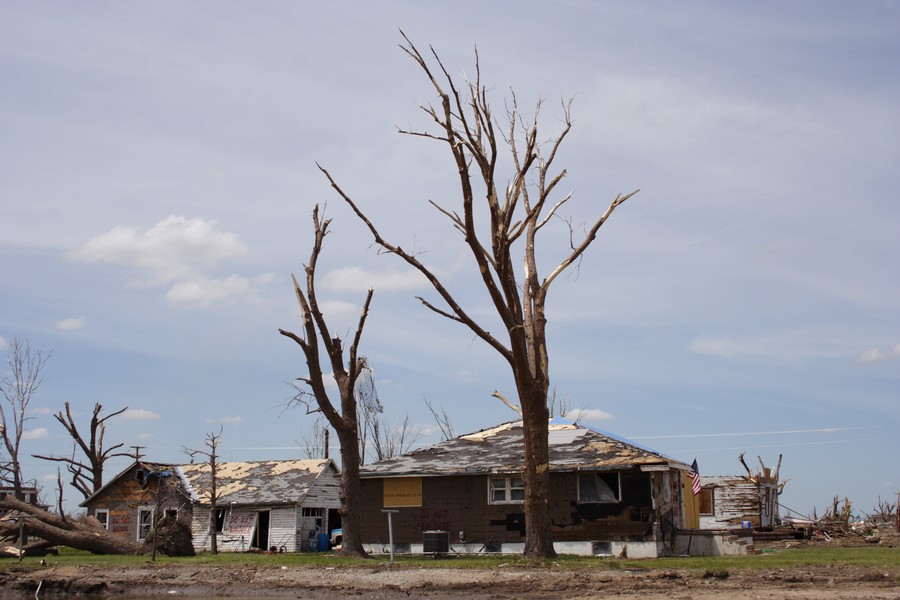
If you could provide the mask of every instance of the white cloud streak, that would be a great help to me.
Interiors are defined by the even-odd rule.
[[[25,431],[22,435],[22,440],[34,440],[46,438],[49,436],[49,432],[47,428],[36,428],[34,429]]]
[[[69,318],[56,322],[56,328],[61,331],[75,331],[83,328],[87,325],[88,321],[85,317],[80,317],[76,318]]]
[[[884,350],[881,348],[877,348],[871,349],[863,353],[858,359],[859,362],[875,362],[900,359],[900,343],[892,348]]]
[[[367,271],[359,266],[335,269],[329,272],[322,278],[322,284],[325,289],[338,292],[364,292],[372,288],[378,291],[408,291],[427,288],[429,285],[426,279],[417,271],[413,270],[380,272],[380,273]]]
[[[814,433],[831,434],[840,432],[853,430],[862,428],[822,428],[820,429],[788,430],[772,431],[750,432],[711,433],[693,434],[688,434],[657,436],[629,436],[633,439],[640,439],[644,440],[653,439],[684,439],[707,438],[730,437],[753,436],[776,435],[789,435],[807,433]]]
[[[158,420],[162,417],[157,413],[143,409],[129,409],[120,415],[123,419],[132,420]]]

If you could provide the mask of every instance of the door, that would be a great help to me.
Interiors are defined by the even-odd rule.
[[[254,542],[252,545],[263,550],[269,550],[269,538],[270,516],[270,511],[268,510],[257,512],[257,521],[255,531]]]

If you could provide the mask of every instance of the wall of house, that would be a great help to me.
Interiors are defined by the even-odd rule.
[[[422,544],[423,532],[436,530],[449,531],[451,542],[456,543],[462,538],[468,545],[476,544],[488,551],[496,544],[520,543],[524,541],[525,527],[523,504],[488,504],[488,475],[473,476],[433,477],[422,478],[421,506],[395,508],[398,512],[392,516],[395,544]],[[650,474],[637,471],[621,472],[621,502],[605,504],[582,504],[578,502],[578,482],[576,473],[555,473],[551,475],[551,510],[554,528],[554,540],[562,542],[575,540],[640,541],[653,536]],[[383,479],[363,479],[362,484],[363,509],[362,516],[362,539],[365,544],[388,544],[387,516],[380,511],[385,510]]]
[[[265,548],[259,549],[266,551],[272,546],[288,552],[298,552],[297,514],[299,510],[295,505],[277,507],[255,506],[235,508],[227,507],[223,529],[217,536],[217,549],[221,552],[239,552],[248,551],[257,545],[256,529],[258,525],[260,512],[268,512],[269,522],[267,533],[268,540]],[[192,524],[193,544],[196,551],[211,551],[210,515],[208,506],[199,505],[194,507],[194,514]]]
[[[762,483],[754,483],[741,476],[702,477],[703,488],[713,487],[713,514],[700,514],[700,527],[704,529],[731,529],[742,528],[743,523],[750,523],[753,528],[767,528],[773,526],[776,514],[777,492],[774,484]]]
[[[138,520],[141,509],[151,509],[155,516],[157,507],[157,487],[151,484],[147,489],[143,489],[132,472],[110,485],[90,501],[85,507],[89,516],[95,516],[98,510],[109,510],[108,528],[111,532],[131,540],[138,540]],[[181,518],[189,518],[191,506],[185,497],[164,483],[159,489],[159,511],[177,510]]]

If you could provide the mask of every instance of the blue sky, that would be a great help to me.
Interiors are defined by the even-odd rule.
[[[300,349],[276,331],[299,326],[290,278],[310,255],[312,207],[321,203],[334,222],[319,266],[320,293],[335,331],[350,334],[368,285],[376,290],[363,345],[390,419],[408,414],[428,443],[438,439],[423,399],[445,408],[459,434],[488,427],[515,416],[489,394],[514,391],[507,365],[469,332],[424,310],[413,296],[434,297],[421,279],[392,257],[378,256],[366,231],[334,194],[314,163],[324,165],[394,242],[418,250],[473,313],[498,326],[457,234],[426,200],[452,207],[457,195],[453,164],[444,146],[398,134],[396,129],[427,126],[418,105],[434,101],[432,88],[398,46],[401,27],[423,51],[431,43],[453,75],[472,74],[475,47],[498,116],[512,88],[525,114],[543,97],[543,132],[558,132],[561,100],[573,97],[574,128],[556,163],[569,171],[562,188],[574,192],[566,213],[578,224],[594,219],[617,193],[643,190],[615,213],[578,268],[555,283],[548,304],[552,378],[556,393],[588,411],[586,421],[718,474],[742,473],[737,454],[773,465],[783,453],[784,505],[804,513],[847,495],[862,512],[900,490],[896,435],[900,422],[900,208],[896,199],[900,173],[900,2],[479,2],[435,3],[15,2],[0,3],[0,279],[0,347],[19,335],[54,352],[32,406],[23,453],[68,453],[72,445],[52,416],[68,400],[85,423],[95,402],[130,412],[110,422],[107,440],[142,445],[150,459],[182,462],[181,446],[199,447],[206,432],[224,428],[224,459],[292,458],[311,421],[300,409],[284,410],[293,378],[306,374]],[[548,229],[540,251],[544,273],[565,253],[565,228]],[[51,488],[56,465],[28,459],[25,474]]]

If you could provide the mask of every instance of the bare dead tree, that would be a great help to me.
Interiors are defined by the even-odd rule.
[[[381,416],[375,421],[372,438],[372,443],[376,459],[380,461],[406,453],[422,438],[422,433],[418,428],[410,426],[408,413],[401,422],[395,425]]]
[[[42,370],[52,354],[52,350],[45,353],[42,349],[33,349],[27,338],[17,337],[10,342],[6,359],[8,370],[0,374],[0,392],[2,396],[0,403],[0,436],[8,459],[0,466],[0,480],[13,487],[16,499],[23,499],[22,491],[23,477],[19,454],[25,423],[29,418],[25,416],[31,401],[43,381]]]
[[[217,528],[216,524],[217,510],[217,505],[220,495],[217,490],[218,479],[217,466],[217,450],[222,440],[222,434],[223,430],[220,426],[219,433],[214,433],[210,432],[206,434],[204,443],[207,449],[206,450],[183,447],[183,452],[189,456],[194,460],[197,456],[201,456],[207,460],[210,467],[210,489],[204,492],[209,497],[210,504],[210,513],[209,517],[211,553],[217,555]]]
[[[580,234],[568,219],[569,245],[558,264],[542,280],[537,269],[537,236],[571,198],[571,193],[555,200],[558,186],[567,174],[565,170],[555,171],[553,165],[558,150],[571,129],[571,101],[563,103],[562,131],[544,142],[538,134],[538,120],[542,104],[538,102],[532,120],[526,121],[518,111],[515,95],[511,97],[504,126],[497,132],[476,52],[475,79],[458,86],[432,48],[431,55],[436,71],[402,31],[405,43],[400,46],[422,70],[439,98],[438,106],[429,105],[421,107],[437,128],[432,131],[401,130],[402,133],[440,142],[449,148],[460,185],[460,206],[451,210],[430,202],[461,233],[499,317],[507,339],[498,338],[466,311],[437,275],[417,255],[387,241],[355,201],[342,190],[327,170],[319,166],[333,187],[369,229],[381,251],[395,255],[426,276],[445,306],[441,307],[419,296],[423,305],[439,315],[466,326],[505,359],[511,367],[522,412],[525,443],[525,514],[526,528],[525,555],[530,558],[544,558],[554,556],[551,530],[548,435],[549,358],[546,341],[546,299],[552,283],[567,269],[578,262],[613,212],[638,191],[616,196],[601,215]],[[507,151],[512,170],[500,185],[497,170],[501,145]],[[516,277],[516,262],[524,266],[525,274],[521,284]]]
[[[556,388],[552,388],[548,397],[548,409],[551,416],[556,416],[563,417],[576,423],[582,420],[588,409],[583,406],[575,408],[572,407],[571,399],[566,395],[560,395]]]
[[[295,442],[301,447],[304,457],[309,459],[328,458],[327,454],[325,438],[328,427],[327,423],[320,414],[314,421],[310,430],[302,434],[300,439]]]
[[[302,331],[298,334],[282,329],[278,330],[280,334],[292,340],[300,346],[306,360],[308,376],[297,378],[309,388],[307,393],[316,404],[338,436],[342,463],[340,492],[343,533],[342,553],[349,556],[365,556],[360,535],[360,509],[361,495],[359,478],[360,460],[359,446],[360,430],[355,390],[358,378],[366,365],[358,350],[373,294],[372,288],[367,293],[345,363],[343,342],[339,336],[332,336],[319,304],[316,292],[316,268],[331,219],[320,219],[318,204],[313,210],[314,240],[309,262],[305,267],[305,287],[301,287],[296,278],[292,277],[301,315]],[[340,402],[339,408],[332,403],[326,387],[323,369],[323,359],[329,365],[337,386]],[[326,351],[322,357],[320,346]]]
[[[58,457],[50,455],[31,455],[39,459],[65,463],[68,471],[72,476],[71,483],[85,498],[100,490],[104,483],[103,477],[104,465],[110,458],[131,455],[127,452],[115,452],[125,444],[119,443],[105,449],[103,446],[107,420],[125,412],[128,406],[101,417],[102,405],[95,403],[86,438],[79,432],[68,401],[64,403],[65,410],[53,415],[73,439],[73,457]],[[80,449],[84,458],[76,458],[76,449]]]
[[[425,403],[441,433],[441,441],[447,441],[456,437],[450,418],[445,410],[441,406],[439,410],[434,407],[430,399],[426,398]]]
[[[360,466],[365,464],[370,433],[377,444],[381,431],[381,416],[384,412],[384,407],[378,395],[374,380],[374,375],[365,356],[360,358],[362,365],[355,389],[357,408],[359,413],[358,420],[362,421],[359,444],[360,452]]]

